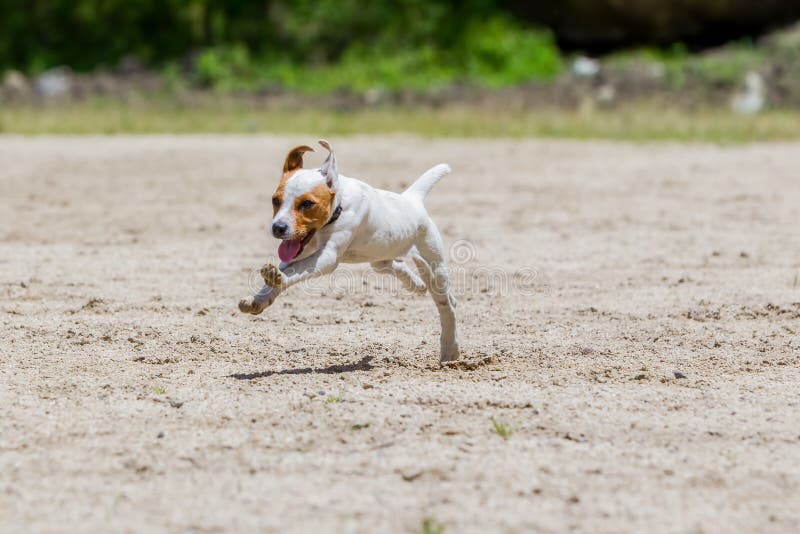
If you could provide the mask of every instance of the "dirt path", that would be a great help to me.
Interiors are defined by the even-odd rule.
[[[435,141],[403,137],[334,139],[342,173],[398,190],[435,162],[448,161],[455,169],[433,192],[427,204],[452,250],[464,345],[469,361],[490,360],[474,368],[438,369],[438,321],[432,301],[396,290],[394,283],[358,267],[287,294],[256,319],[235,311],[253,273],[277,247],[266,233],[270,198],[286,149],[313,138],[238,137],[5,139],[0,146],[0,531],[245,531],[416,532],[441,525],[448,532],[518,531],[798,532],[800,521],[800,144],[730,147],[519,141]],[[493,432],[492,419],[510,433],[506,438]]]

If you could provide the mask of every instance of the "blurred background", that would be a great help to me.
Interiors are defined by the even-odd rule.
[[[535,2],[514,0],[374,0],[367,3],[353,0],[0,0],[0,131],[26,133],[258,131],[349,133],[404,131],[435,135],[528,135],[625,138],[756,139],[797,137],[800,132],[800,0],[543,0]]]

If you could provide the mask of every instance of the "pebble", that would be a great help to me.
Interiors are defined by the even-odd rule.
[[[567,433],[564,435],[564,439],[580,443],[586,443],[590,440],[589,439],[588,437],[582,434],[580,434],[576,436],[569,434],[571,433]]]
[[[687,378],[685,374],[678,370],[674,370],[676,371],[673,371],[674,377],[677,379],[683,379]]]

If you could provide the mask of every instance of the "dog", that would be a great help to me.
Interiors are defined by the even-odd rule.
[[[333,272],[340,263],[369,263],[377,272],[395,275],[407,290],[417,294],[429,293],[437,306],[441,322],[440,359],[442,363],[457,360],[460,352],[455,299],[452,293],[442,239],[438,230],[425,209],[424,199],[440,179],[451,171],[447,164],[438,164],[424,173],[401,194],[374,188],[362,181],[339,175],[334,150],[326,140],[322,139],[318,143],[329,153],[321,168],[303,169],[303,155],[315,149],[304,145],[292,149],[285,158],[282,178],[272,198],[274,212],[271,228],[272,235],[281,240],[278,250],[280,266],[265,265],[261,272],[265,284],[261,291],[238,302],[242,313],[260,314],[286,289],[302,281]],[[411,269],[405,258],[410,258],[416,266],[417,272]]]

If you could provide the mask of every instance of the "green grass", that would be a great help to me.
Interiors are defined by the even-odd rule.
[[[158,395],[162,395],[166,394],[166,389],[160,386],[156,387],[154,387],[153,392]]]
[[[344,400],[342,396],[339,396],[329,395],[326,400],[327,403],[340,403]]]
[[[513,432],[508,425],[493,418],[489,418],[492,424],[492,432],[503,438],[507,438],[511,436]]]
[[[430,517],[427,517],[423,519],[420,531],[423,534],[444,534],[444,526],[439,523],[434,519]]]
[[[127,102],[96,100],[70,104],[32,105],[0,105],[0,133],[32,135],[51,134],[115,134],[272,133],[326,136],[356,134],[406,133],[432,137],[534,137],[647,141],[698,141],[724,143],[800,139],[800,111],[771,111],[753,117],[737,115],[723,109],[692,112],[642,104],[618,110],[570,111],[550,108],[517,110],[486,107],[473,108],[457,105],[434,109],[393,107],[371,108],[354,111],[302,108],[296,109],[274,108],[221,97],[217,99],[197,99],[188,104],[169,98]]]

